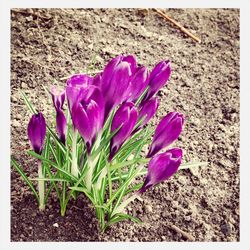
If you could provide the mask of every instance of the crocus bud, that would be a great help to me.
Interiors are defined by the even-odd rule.
[[[182,150],[179,148],[173,148],[165,152],[156,155],[149,161],[148,172],[146,178],[142,187],[139,191],[139,193],[143,193],[144,192],[149,188],[159,183],[168,179],[175,173],[176,173],[181,163],[182,157]]]
[[[148,83],[149,77],[149,73],[147,68],[143,66],[138,68],[137,69],[135,73],[132,77],[131,82],[131,86],[130,88],[131,94],[128,100],[129,101],[135,102],[140,95],[142,94],[146,87]]]
[[[52,88],[50,92],[52,96],[53,103],[56,110],[62,109],[65,99],[65,90],[61,91],[59,91],[55,86],[53,87]]]
[[[155,66],[150,74],[149,79],[149,89],[144,98],[143,99],[144,101],[149,99],[158,92],[159,89],[164,86],[167,81],[169,80],[171,72],[171,65],[169,60],[165,61],[162,61]]]
[[[67,123],[66,118],[62,110],[65,98],[65,90],[61,91],[59,91],[56,87],[52,87],[51,92],[53,103],[55,107],[56,111],[56,127],[59,138],[64,145],[66,141],[66,135]]]
[[[109,161],[111,161],[114,156],[120,148],[124,142],[128,139],[132,132],[136,123],[138,114],[136,109],[133,103],[131,102],[127,102],[122,104],[116,112],[113,119],[111,127],[111,133],[120,128],[116,134],[112,137],[110,145],[110,150]]]
[[[27,131],[28,133],[28,137],[30,141],[34,151],[38,154],[41,154],[43,147],[44,140],[46,135],[46,123],[43,115],[41,112],[33,115],[32,116],[29,122]]]
[[[104,116],[104,100],[101,92],[98,87],[92,85],[85,88],[81,88],[79,98],[77,102],[74,105],[72,109],[72,119],[75,126],[85,141],[88,153],[90,153],[93,144],[96,138],[97,133],[99,132],[103,126]]]
[[[106,66],[102,74],[101,79],[100,86],[102,93],[105,93],[105,119],[112,109],[124,101],[128,99],[130,92],[130,82],[132,74],[135,72],[136,66],[136,61],[133,56],[129,56],[125,57],[120,55],[110,61]]]
[[[72,108],[74,104],[75,103],[77,102],[80,94],[80,89],[84,87],[86,87],[92,84],[93,80],[93,77],[83,74],[76,74],[78,75],[74,75],[67,80],[66,87],[66,94],[68,102],[70,112],[72,112]]]
[[[158,108],[160,101],[157,97],[155,97],[151,99],[146,101],[141,104],[139,112],[138,120],[139,122],[142,118],[142,123],[140,124],[140,128],[147,124],[149,121],[155,114]]]
[[[57,110],[56,115],[56,127],[59,138],[61,142],[65,145],[66,139],[67,122],[66,118],[62,110]]]
[[[184,119],[183,114],[181,114],[177,112],[170,112],[161,120],[156,129],[155,132],[151,146],[147,155],[147,158],[150,158],[162,149],[168,146],[176,140],[179,136],[181,132],[183,127]]]

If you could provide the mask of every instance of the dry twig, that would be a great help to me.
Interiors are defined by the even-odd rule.
[[[183,235],[183,238],[184,236],[187,240],[191,241],[195,241],[195,238],[193,236],[186,232],[174,225],[169,225],[170,229],[174,230],[174,231]]]
[[[160,15],[175,25],[183,32],[193,39],[194,40],[199,43],[201,43],[201,39],[197,37],[190,32],[180,24],[171,18],[166,14],[162,11],[158,9],[154,8],[153,9],[156,13]]]

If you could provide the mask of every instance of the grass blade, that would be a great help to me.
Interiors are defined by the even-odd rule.
[[[189,163],[184,163],[180,165],[179,170],[192,168],[193,167],[200,167],[207,166],[209,162],[191,162]]]
[[[17,163],[14,159],[11,159],[11,162],[12,164],[24,180],[31,189],[34,194],[37,201],[39,204],[39,197],[32,183],[23,171],[22,169]]]

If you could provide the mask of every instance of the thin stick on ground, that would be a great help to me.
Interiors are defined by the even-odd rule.
[[[171,18],[166,14],[162,11],[158,9],[154,8],[153,9],[154,11],[172,23],[177,26],[180,30],[186,34],[194,40],[199,43],[201,43],[201,39],[197,37],[190,32],[180,24]]]
[[[178,233],[182,234],[184,238],[185,237],[187,240],[191,241],[195,241],[195,238],[193,236],[186,232],[174,225],[169,225],[169,228],[173,230]]]

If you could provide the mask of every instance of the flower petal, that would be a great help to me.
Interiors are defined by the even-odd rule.
[[[58,110],[56,114],[56,124],[57,132],[59,136],[59,138],[65,146],[66,138],[67,122],[66,118],[62,110]]]
[[[62,109],[65,99],[65,90],[60,91],[57,87],[53,86],[51,89],[50,93],[51,93],[54,106],[56,110],[61,109]]]
[[[154,116],[158,108],[160,101],[157,97],[156,97],[142,103],[141,107],[139,111],[138,121],[142,119],[143,119],[142,123],[141,123],[140,127],[142,127],[148,123],[150,119]]]
[[[139,67],[132,77],[131,82],[131,94],[128,100],[129,101],[135,102],[140,95],[142,94],[146,87],[148,83],[149,77],[149,73],[147,68],[143,66],[141,67]]]
[[[93,77],[89,76],[85,74],[76,74],[72,76],[67,80],[67,86],[71,86],[76,87],[80,85],[81,86],[86,86],[91,85],[93,81]]]

